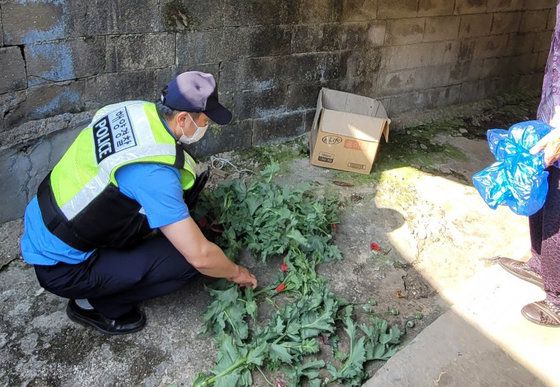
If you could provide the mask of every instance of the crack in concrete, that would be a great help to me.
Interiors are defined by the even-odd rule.
[[[3,14],[2,3],[0,3],[0,31],[2,38],[2,43],[4,43],[4,37],[3,20]]]
[[[29,74],[28,75],[28,70],[26,58],[25,53],[25,47],[22,43],[21,45],[17,45],[17,47],[19,47],[22,57],[24,64],[24,68],[26,80],[28,78]]]
[[[440,381],[442,376],[448,373],[446,372],[448,371],[440,371],[440,375],[438,376],[436,380],[434,380],[433,385],[434,386],[439,386]]]

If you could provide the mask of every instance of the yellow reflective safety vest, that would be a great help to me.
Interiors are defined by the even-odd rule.
[[[40,184],[37,196],[44,223],[49,230],[67,244],[79,250],[88,251],[101,247],[123,247],[132,245],[151,231],[145,215],[141,213],[141,205],[120,192],[114,175],[120,167],[134,163],[157,163],[176,167],[180,172],[182,189],[186,190],[192,187],[196,178],[195,163],[164,125],[156,109],[155,104],[142,101],[129,101],[104,107],[95,114],[89,126],[82,130],[58,163]]]

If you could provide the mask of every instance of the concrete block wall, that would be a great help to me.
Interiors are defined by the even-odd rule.
[[[195,69],[213,73],[217,78],[223,103],[233,111],[235,120],[228,126],[212,127],[208,135],[192,149],[199,155],[234,149],[297,135],[309,130],[319,89],[324,86],[382,99],[390,115],[480,99],[509,88],[539,88],[555,21],[555,0],[245,0],[114,0],[2,0],[0,4],[0,163],[4,180],[14,182],[0,186],[0,198],[15,205],[0,209],[0,222],[22,215],[23,206],[33,195],[37,182],[60,156],[76,131],[87,123],[91,111],[107,104],[129,99],[156,100],[162,87],[178,72]]]

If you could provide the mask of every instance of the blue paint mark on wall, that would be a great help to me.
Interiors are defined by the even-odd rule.
[[[28,44],[44,41],[48,41],[52,40],[65,38],[65,27],[63,17],[49,30],[43,30],[31,29],[24,35],[22,39],[23,43]],[[18,3],[22,5],[31,4],[33,3],[38,4],[48,4],[58,6],[63,10],[66,8],[66,0],[19,0]]]
[[[66,4],[66,0],[20,0],[16,2],[19,4],[38,3],[50,4],[57,5],[64,5]]]
[[[62,22],[60,22],[54,27],[50,30],[46,31],[34,30],[30,30],[22,39],[25,44],[29,44],[42,41],[46,41],[58,39],[61,39],[65,37],[64,30],[64,26]]]
[[[268,79],[270,80],[260,81],[256,81],[252,83],[253,88],[257,90],[263,90],[271,88],[274,86],[274,79]]]
[[[29,86],[40,84],[46,81],[62,81],[75,78],[73,60],[71,50],[68,44],[64,43],[48,43],[44,44],[28,45],[29,63],[39,63],[41,69],[45,70],[38,73],[32,73],[33,65],[28,69],[32,72],[28,75],[38,77],[44,80],[30,78]]]
[[[62,113],[65,105],[73,105],[79,102],[80,98],[80,94],[78,92],[71,90],[65,90],[52,99],[49,103],[34,110],[32,114],[36,114],[42,116],[48,113]]]

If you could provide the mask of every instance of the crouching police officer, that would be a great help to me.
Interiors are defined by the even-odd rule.
[[[138,331],[146,325],[145,315],[136,307],[140,301],[176,291],[199,272],[212,277],[225,278],[242,286],[256,287],[257,279],[246,269],[230,261],[218,246],[208,241],[190,215],[182,195],[192,187],[196,179],[194,160],[183,151],[182,144],[194,143],[204,137],[209,118],[220,125],[231,121],[232,113],[219,103],[216,83],[212,75],[199,72],[187,72],[179,75],[166,86],[158,105],[137,100],[107,106],[99,110],[40,185],[37,194],[27,206],[24,220],[25,230],[21,242],[23,259],[34,266],[39,283],[48,291],[69,299],[67,313],[70,319],[108,334],[124,334]],[[144,238],[154,229],[162,230],[158,237]]]

